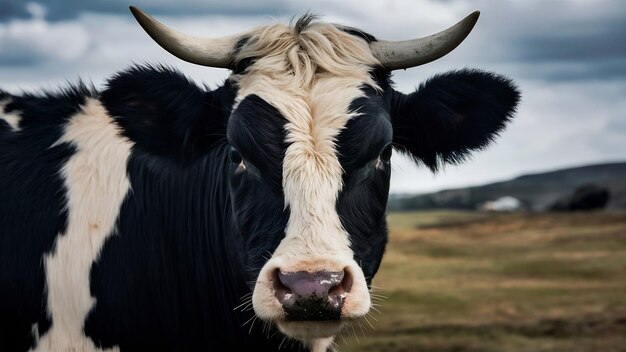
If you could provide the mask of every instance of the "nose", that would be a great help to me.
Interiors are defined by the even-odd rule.
[[[343,303],[352,286],[352,279],[346,271],[324,271],[310,272],[306,271],[288,272],[277,269],[274,288],[276,296],[285,311],[288,320],[333,320],[340,319]]]

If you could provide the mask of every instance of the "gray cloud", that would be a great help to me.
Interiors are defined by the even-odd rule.
[[[17,50],[10,52],[2,53],[0,56],[0,65],[11,66],[30,66],[41,63],[45,61],[45,56],[35,55],[27,50]]]
[[[170,16],[183,15],[222,15],[247,16],[263,14],[276,15],[285,7],[285,1],[275,0],[256,1],[252,0],[229,1],[213,0],[189,0],[181,1],[159,0],[136,0],[132,1],[126,0],[89,1],[79,0],[33,0],[32,2],[45,6],[47,10],[46,17],[47,21],[57,21],[73,19],[84,13],[117,14],[128,15],[128,5],[135,5],[155,15],[165,14]],[[26,7],[29,2],[22,0],[3,0],[0,4],[0,21],[5,21],[17,18],[29,18],[29,12]]]
[[[8,0],[0,2],[0,21],[4,21],[12,19],[29,18],[31,15],[27,9],[24,2],[17,0]]]
[[[476,60],[487,62],[499,62],[516,63],[521,74],[526,77],[548,81],[623,79],[626,75],[626,46],[622,44],[626,34],[626,3],[618,1],[599,1],[577,2],[551,1],[527,1],[523,2],[499,2],[493,6],[486,6],[481,38],[487,50],[474,52]]]
[[[511,48],[511,58],[532,62],[543,61],[579,61],[613,59],[626,57],[626,45],[623,45],[623,41],[626,37],[626,15],[624,18],[617,20],[603,21],[582,31],[579,28],[579,33],[573,33],[561,30],[544,33],[535,33],[525,36],[521,33],[508,44]]]
[[[45,8],[31,3],[26,7],[31,17],[25,20],[15,20],[5,23],[0,23],[0,65],[11,66],[35,66],[52,62],[60,62],[68,64],[76,60],[85,54],[89,46],[89,37],[83,26],[74,22],[61,22],[51,23],[44,20]]]
[[[527,68],[529,77],[551,81],[623,79],[626,75],[626,46],[622,44],[626,35],[626,9],[614,9],[619,16],[612,18],[595,18],[591,21],[587,18],[579,18],[575,17],[566,22],[561,18],[553,20],[554,26],[541,31],[531,30],[527,33],[520,31],[515,33],[501,42],[505,46],[500,52],[500,61],[517,62]]]
[[[603,80],[623,80],[626,76],[626,60],[620,59],[613,59],[611,60],[595,60],[591,62],[580,63],[564,62],[545,66],[539,65],[528,67],[529,72],[526,75],[531,78],[549,81],[580,81]]]

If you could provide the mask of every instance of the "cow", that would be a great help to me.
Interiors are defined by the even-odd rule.
[[[11,94],[0,91],[0,351],[260,351],[293,350],[326,351],[336,348],[334,337],[347,326],[361,322],[372,309],[371,283],[381,264],[387,240],[386,211],[393,149],[434,171],[446,164],[458,163],[490,144],[514,115],[521,94],[511,78],[477,69],[462,69],[436,75],[408,94],[395,91],[390,73],[434,61],[460,45],[478,19],[477,11],[448,29],[427,37],[403,41],[382,41],[359,29],[323,22],[308,14],[291,24],[273,24],[224,38],[197,38],[173,30],[133,6],[132,13],[147,33],[162,47],[184,61],[232,70],[230,76],[216,90],[200,87],[171,67],[138,64],[112,76],[100,90],[81,82],[55,92]]]

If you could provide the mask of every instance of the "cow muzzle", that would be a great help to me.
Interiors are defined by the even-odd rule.
[[[335,272],[328,271],[310,272],[306,271],[290,272],[284,272],[277,269],[274,281],[274,291],[277,299],[281,303],[286,314],[286,321],[308,321],[339,320],[344,302],[352,286],[352,279],[343,270]]]
[[[255,285],[252,300],[255,312],[259,318],[275,323],[286,336],[304,341],[331,337],[337,334],[346,322],[363,317],[368,313],[371,303],[368,288],[361,269],[352,259],[346,262],[336,262],[332,260],[304,260],[288,263],[280,258],[271,258],[261,271]]]

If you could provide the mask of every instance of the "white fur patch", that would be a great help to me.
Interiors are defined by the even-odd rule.
[[[5,107],[10,103],[10,99],[5,99],[7,100],[0,101],[0,120],[3,120],[8,123],[11,128],[14,132],[20,131],[21,129],[19,125],[21,120],[21,116],[17,112],[11,113],[5,113]]]
[[[117,126],[99,101],[92,99],[88,99],[80,112],[71,117],[65,128],[64,134],[55,144],[69,143],[75,147],[77,151],[67,162],[61,170],[67,192],[66,198],[67,202],[68,219],[66,232],[58,235],[53,251],[44,257],[46,274],[48,311],[52,321],[52,326],[40,340],[34,351],[101,351],[89,338],[85,336],[83,330],[86,316],[96,303],[90,292],[90,270],[107,238],[115,233],[115,224],[123,201],[130,188],[130,183],[126,173],[126,167],[132,145],[130,141],[120,135]]]

